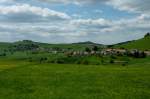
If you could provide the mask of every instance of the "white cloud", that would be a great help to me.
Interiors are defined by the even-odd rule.
[[[146,13],[150,13],[150,9],[149,11],[150,7],[150,0],[110,0],[106,3],[113,6],[116,8],[116,9],[130,11],[131,12]]]
[[[104,3],[110,0],[39,0],[37,1],[45,2],[49,2],[50,4],[53,3],[58,3],[71,4],[81,5],[86,4],[91,4],[100,3]]]
[[[141,37],[143,36],[145,32],[150,31],[150,20],[149,5],[148,0],[143,0],[143,2],[139,0],[125,0],[127,1],[119,0],[41,0],[41,2],[49,2],[49,4],[54,3],[61,3],[68,4],[73,3],[79,5],[99,3],[107,4],[112,6],[116,8],[116,9],[128,11],[142,14],[133,18],[129,19],[120,18],[119,20],[109,20],[101,17],[96,19],[91,18],[87,18],[85,19],[82,15],[78,14],[75,14],[69,15],[65,13],[52,10],[49,8],[45,8],[22,3],[13,5],[0,5],[0,40],[5,40],[11,41],[23,39],[32,39],[32,40],[48,42],[58,43],[66,42],[66,43],[70,42],[74,42],[90,40],[95,42],[108,44],[117,43],[123,41],[131,40],[137,38]],[[96,10],[92,10],[96,13],[101,13],[101,11]],[[11,0],[2,0],[4,1],[0,1],[0,2],[13,1]]]
[[[82,18],[82,15],[78,14],[73,14],[72,17],[77,18]]]
[[[104,12],[101,10],[97,10],[99,9],[93,11],[96,13],[100,13],[100,14]]]
[[[1,3],[13,2],[13,0],[0,0],[0,4]]]
[[[150,17],[146,15],[142,15],[131,19],[123,19],[116,21],[115,20],[113,21],[100,18],[101,19],[75,19],[69,20],[62,22],[54,22],[48,23],[50,22],[40,23],[14,23],[16,24],[10,23],[1,23],[0,26],[0,34],[2,34],[6,33],[8,35],[3,35],[3,37],[8,38],[12,40],[25,39],[29,39],[47,42],[60,43],[64,42],[66,43],[73,42],[90,40],[93,41],[100,43],[109,44],[130,40],[141,37],[146,31],[150,31],[150,22],[148,21]]]
[[[116,9],[129,11],[134,12],[132,11],[137,12],[143,13],[143,12],[147,13],[145,12],[150,12],[149,8],[150,9],[149,3],[150,5],[150,0],[40,0],[38,1],[45,2],[49,2],[50,4],[53,3],[59,3],[70,4],[70,3],[78,5],[91,4],[107,4],[112,6],[116,8]]]
[[[68,19],[72,18],[68,15],[64,13],[52,10],[47,8],[43,8],[29,5],[30,4],[23,4],[21,5],[4,6],[0,6],[0,15],[7,15],[9,16],[14,15],[12,16],[17,15],[15,16],[19,17],[19,14],[24,15],[25,18],[25,15],[34,15],[39,16],[45,18],[52,18],[50,17],[64,19]]]
[[[90,26],[95,25],[93,26],[98,25],[102,25],[103,26],[112,24],[111,23],[111,21],[103,19],[104,18],[100,18],[98,19],[76,19],[71,21],[71,24],[78,25],[86,25]]]

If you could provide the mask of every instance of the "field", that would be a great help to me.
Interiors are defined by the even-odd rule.
[[[133,65],[124,66],[116,65],[105,65],[107,66],[99,65],[79,65],[67,64],[69,65],[63,64],[50,64],[46,63],[42,64],[32,63],[20,61],[9,61],[1,59],[0,62],[0,99],[149,99],[150,97],[150,65],[149,61],[148,61],[143,64],[138,63]]]

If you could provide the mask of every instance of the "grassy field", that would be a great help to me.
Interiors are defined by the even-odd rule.
[[[133,41],[123,44],[118,44],[113,47],[118,48],[132,49],[146,50],[149,50],[150,48],[149,44],[150,42],[150,37],[146,37],[138,40]]]
[[[131,65],[127,66],[111,65],[104,66],[100,65],[94,66],[96,65],[74,65],[70,64],[66,65],[65,64],[61,65],[57,64],[41,64],[18,61],[14,61],[0,60],[0,99],[149,99],[150,97],[150,63],[146,62],[144,65],[140,64]]]

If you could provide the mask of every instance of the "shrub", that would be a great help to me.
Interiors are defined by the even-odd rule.
[[[55,63],[61,64],[65,63],[64,60],[56,60]]]
[[[91,49],[94,51],[98,51],[99,48],[96,46],[95,46]]]
[[[143,37],[147,38],[145,37],[150,37],[150,33],[148,33]]]
[[[101,61],[102,65],[104,62],[103,58]]]
[[[122,66],[126,66],[125,62],[124,64],[123,62]]]
[[[48,60],[48,58],[46,57],[42,58],[44,57],[40,58],[40,63],[41,63]]]
[[[0,56],[6,56],[6,53],[1,53]]]
[[[83,59],[82,64],[87,65],[89,64],[89,61],[85,60],[84,61]]]
[[[91,49],[87,47],[85,49],[86,52],[91,52]]]
[[[111,56],[112,59],[117,59],[116,56],[112,55]]]
[[[114,59],[113,61],[111,58],[110,63],[114,63]]]

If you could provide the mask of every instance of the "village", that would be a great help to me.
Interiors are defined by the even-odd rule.
[[[89,48],[87,48],[83,51],[73,50],[64,50],[66,49],[58,50],[50,50],[49,52],[53,54],[63,53],[68,56],[91,56],[93,55],[100,56],[98,55],[103,56],[107,56],[114,55],[121,56],[125,55],[130,56],[134,56],[138,58],[143,57],[150,56],[150,52],[149,50],[141,51],[143,50],[134,49],[126,50],[128,49],[123,49],[111,48],[97,49],[93,50],[95,49],[91,50],[93,49],[90,50]]]

